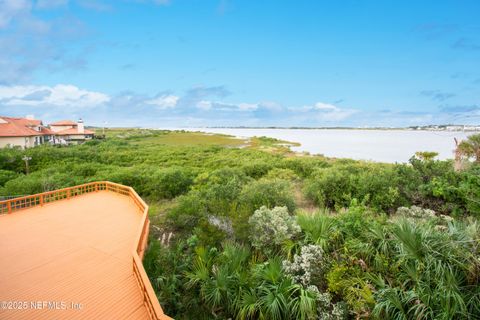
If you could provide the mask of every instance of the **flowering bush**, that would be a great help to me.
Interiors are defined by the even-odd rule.
[[[347,308],[344,302],[333,303],[331,294],[327,292],[320,292],[316,286],[311,285],[306,288],[309,292],[313,293],[316,298],[318,320],[342,320],[347,318],[348,312]]]
[[[262,206],[260,209],[256,210],[254,214],[249,218],[249,222],[251,229],[251,236],[250,236],[253,246],[259,249],[264,249],[269,250],[276,246],[280,245],[287,240],[291,239],[301,231],[300,228],[296,222],[295,218],[289,215],[287,207],[276,207],[272,209]]]
[[[306,287],[312,284],[317,285],[323,278],[324,263],[323,258],[323,251],[321,247],[317,245],[310,245],[302,246],[300,255],[295,254],[293,262],[287,260],[283,261],[283,268],[286,274],[292,278],[297,283],[301,284]]]
[[[406,207],[399,207],[397,210],[397,215],[406,216],[404,217],[411,218],[426,219],[435,217],[435,211],[428,209],[424,209],[420,207],[416,206],[411,206],[410,208]]]
[[[340,320],[345,318],[347,314],[347,310],[344,303],[333,303],[331,293],[319,291],[319,287],[324,287],[324,273],[326,267],[323,255],[324,253],[321,247],[317,245],[310,245],[302,245],[300,255],[296,254],[292,262],[287,260],[283,261],[283,271],[295,282],[302,285],[308,291],[313,294],[316,298],[317,311],[318,319],[325,320]]]

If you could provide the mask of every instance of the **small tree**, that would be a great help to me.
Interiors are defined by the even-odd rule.
[[[430,161],[434,160],[434,158],[438,156],[438,153],[436,152],[432,152],[426,151],[420,152],[421,151],[415,153],[415,155],[416,157],[423,161]]]
[[[457,147],[457,151],[461,154],[469,158],[474,158],[475,163],[480,163],[480,134],[474,134],[476,135],[471,135],[465,140],[460,142]]]

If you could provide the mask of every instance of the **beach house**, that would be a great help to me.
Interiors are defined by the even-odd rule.
[[[51,130],[44,126],[41,120],[37,120],[30,116],[23,118],[5,117],[0,115],[0,148],[7,147],[13,147],[17,146],[23,148],[23,149],[36,146],[47,142],[53,140],[53,133]]]
[[[93,138],[95,133],[91,130],[85,129],[83,120],[79,118],[78,123],[70,120],[64,120],[49,124],[50,130],[54,133],[55,137],[54,143],[80,144],[85,141]]]

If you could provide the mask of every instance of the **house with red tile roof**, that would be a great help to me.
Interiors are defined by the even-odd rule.
[[[95,132],[84,128],[84,124],[82,119],[79,119],[76,123],[70,120],[64,120],[55,122],[49,125],[51,131],[53,131],[55,135],[55,142],[64,142],[70,144],[78,144],[91,139],[94,137]]]
[[[8,146],[12,147],[17,146],[24,148],[32,147],[51,141],[54,134],[51,130],[44,126],[41,120],[32,119],[34,117],[20,118],[8,117],[0,116],[0,148]]]
[[[37,120],[32,117],[20,118],[0,116],[0,148],[7,147],[13,147],[18,146],[24,149],[47,143],[54,144],[79,144],[94,137],[94,132],[85,128],[82,118],[75,122],[68,120],[64,120],[53,123],[48,127],[44,126],[41,120]]]

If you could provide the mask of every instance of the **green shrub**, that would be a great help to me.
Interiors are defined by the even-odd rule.
[[[399,205],[407,201],[400,197],[399,187],[400,182],[399,177],[391,166],[371,165],[363,165],[335,166],[317,170],[307,182],[305,189],[307,196],[321,206],[338,209],[348,206],[351,200],[355,198],[376,209],[382,211],[391,211]]]
[[[316,169],[323,168],[330,166],[328,162],[324,158],[316,157],[295,157],[291,158],[287,158],[282,161],[281,167],[293,170],[297,175],[303,178],[309,177]]]
[[[250,163],[243,165],[242,169],[245,173],[246,175],[251,177],[255,179],[258,179],[264,176],[268,171],[272,169],[272,164],[264,162],[252,162],[254,163]]]
[[[178,201],[177,205],[170,210],[167,215],[168,221],[169,223],[182,231],[191,232],[198,224],[200,220],[206,218],[207,214],[204,201],[201,197],[198,192],[192,192],[188,194],[178,197]]]
[[[198,224],[193,231],[194,236],[196,236],[198,240],[199,245],[202,245],[208,247],[214,247],[218,246],[227,238],[227,234],[222,230],[216,226],[211,224],[207,219],[201,219]]]
[[[1,170],[0,168],[0,187],[4,185],[7,181],[15,179],[17,176],[18,178],[18,173],[8,170]]]
[[[365,278],[365,273],[358,267],[349,267],[341,265],[335,265],[327,275],[328,283],[328,287],[331,292],[341,295],[345,300],[350,310],[357,315],[361,315],[368,314],[370,310],[375,304],[374,294],[373,293],[371,284]]]
[[[163,198],[170,199],[182,194],[188,192],[190,187],[193,183],[193,176],[192,171],[184,168],[171,167],[173,168],[164,168],[154,171],[148,179],[149,180],[148,193],[155,198]]]
[[[265,206],[268,208],[272,208],[276,206],[286,206],[291,213],[295,210],[295,203],[292,191],[292,186],[288,181],[282,180],[270,180],[260,179],[262,180],[255,181],[245,186],[239,197],[242,207],[251,214],[258,208]]]
[[[291,169],[279,168],[273,168],[265,175],[265,179],[270,180],[280,179],[281,180],[292,181],[290,182],[298,181],[300,180],[299,176],[292,170]]]
[[[29,175],[21,175],[14,179],[6,182],[3,188],[0,189],[0,194],[7,196],[26,195],[34,194],[49,191],[79,184],[84,182],[83,178],[78,178],[67,173],[62,173],[56,172],[56,170],[52,168],[41,172],[35,172]]]
[[[6,170],[13,171],[19,173],[25,173],[25,163],[21,159],[24,154],[24,151],[18,148],[0,148],[0,170]]]
[[[461,196],[465,203],[466,212],[476,217],[480,217],[480,166],[475,166],[472,170],[464,174],[462,181],[459,184],[458,189]]]
[[[336,220],[336,226],[340,229],[344,239],[356,239],[364,237],[364,234],[369,228],[372,224],[374,215],[369,209],[369,208],[362,204],[358,204],[357,199],[353,199],[348,209],[344,210],[337,215]]]
[[[103,170],[99,171],[96,178],[101,178],[101,180],[105,180],[129,186],[133,187],[141,196],[149,196],[151,191],[149,188],[148,180],[148,176],[142,168],[134,167],[113,167],[113,168],[109,166]]]
[[[228,215],[237,208],[238,199],[244,186],[253,179],[247,177],[243,171],[239,169],[227,168],[223,168],[207,174],[207,173],[202,174],[197,177],[195,188],[200,191],[205,202],[207,211],[212,214],[223,216]]]
[[[333,167],[320,169],[306,182],[306,195],[318,205],[330,208],[339,207],[337,208],[345,207],[350,203],[352,196],[354,186],[350,182],[350,174],[347,170]]]

